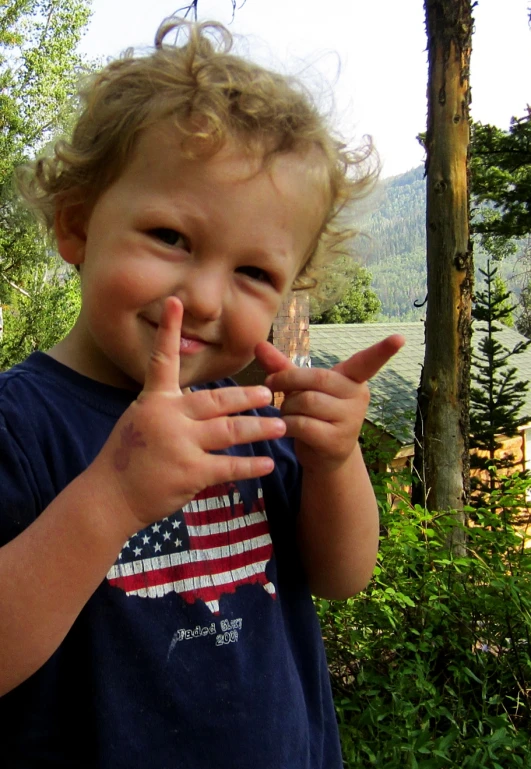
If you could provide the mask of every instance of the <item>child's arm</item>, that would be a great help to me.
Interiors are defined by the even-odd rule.
[[[366,586],[373,572],[377,554],[379,530],[377,505],[358,443],[358,439],[369,401],[369,391],[366,383],[404,344],[403,336],[394,335],[359,353],[330,370],[297,368],[269,343],[259,344],[255,353],[269,375],[266,383],[272,390],[284,392],[286,396],[282,406],[282,414],[287,426],[287,435],[294,437],[297,456],[303,468],[303,478],[299,530],[301,550],[312,592],[322,597],[345,598],[358,592]]]
[[[91,465],[62,492],[24,532],[0,549],[0,696],[19,684],[39,668],[59,646],[81,610],[115,561],[125,541],[135,532],[176,511],[208,485],[265,475],[273,470],[273,461],[266,457],[239,457],[209,453],[237,444],[278,438],[285,433],[285,424],[279,419],[229,415],[267,405],[272,394],[264,387],[224,388],[183,394],[179,387],[179,352],[182,305],[174,298],[167,301],[158,333],[143,392],[121,417],[102,450]]]

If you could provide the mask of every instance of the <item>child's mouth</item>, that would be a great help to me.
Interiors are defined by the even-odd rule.
[[[180,342],[180,353],[194,353],[206,347],[210,343],[196,337],[188,337],[185,335],[181,335]],[[155,321],[145,318],[147,322],[155,331],[158,329],[158,325]]]
[[[181,336],[180,343],[180,352],[185,354],[188,353],[193,353],[197,352],[205,347],[207,343],[202,340],[194,338],[189,338],[185,336]]]

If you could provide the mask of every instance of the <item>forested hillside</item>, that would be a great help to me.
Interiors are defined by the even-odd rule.
[[[369,213],[364,216],[359,225],[361,230],[370,236],[360,241],[360,249],[364,263],[372,275],[372,287],[382,303],[381,320],[390,319],[406,321],[418,320],[424,317],[424,308],[415,306],[415,302],[421,306],[426,295],[425,211],[425,189],[424,168],[420,166],[401,175],[381,181],[369,202]],[[514,277],[516,257],[501,263],[499,272],[515,294],[519,293],[518,280]],[[476,282],[482,279],[477,270],[485,265],[486,257],[477,245],[475,249]]]

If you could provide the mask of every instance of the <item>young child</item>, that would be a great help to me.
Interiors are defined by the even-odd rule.
[[[335,140],[304,92],[288,80],[230,54],[230,35],[222,28],[168,21],[159,30],[153,54],[111,62],[90,84],[71,141],[57,144],[53,157],[37,161],[25,183],[27,197],[53,228],[60,255],[81,272],[82,310],[69,335],[47,353],[38,352],[0,377],[0,694],[1,766],[10,768],[81,767],[122,769],[340,769],[341,758],[325,658],[311,594],[342,599],[363,589],[372,574],[378,542],[377,507],[357,441],[369,398],[366,382],[403,344],[393,336],[330,370],[297,369],[265,340],[282,299],[292,287],[308,286],[344,235],[334,227],[338,210],[364,188],[360,159]],[[267,373],[266,387],[238,387],[228,379],[256,357]],[[190,38],[184,47],[162,45],[167,33],[186,26]],[[268,406],[272,390],[286,393],[281,414]],[[211,32],[222,38],[218,48],[209,41]]]

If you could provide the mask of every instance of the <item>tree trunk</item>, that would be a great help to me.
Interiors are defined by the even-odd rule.
[[[463,506],[468,501],[470,484],[469,433],[470,344],[471,332],[471,299],[473,283],[473,263],[469,229],[469,190],[468,167],[469,135],[469,69],[472,27],[471,0],[425,0],[429,68],[428,83],[428,118],[426,139],[427,213],[427,308],[425,332],[426,349],[417,406],[415,467],[417,480],[413,499],[433,510],[456,511],[457,520],[464,522]],[[464,540],[464,534],[456,528],[454,542],[459,550]]]

